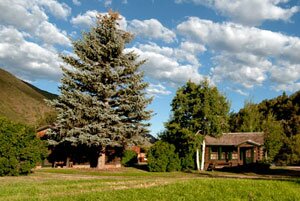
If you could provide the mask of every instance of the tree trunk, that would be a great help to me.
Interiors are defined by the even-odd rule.
[[[69,157],[68,157],[66,159],[66,167],[71,167],[71,163],[70,162],[71,158]]]
[[[105,150],[104,150],[100,152],[98,159],[97,168],[99,169],[103,169],[105,166],[106,155],[105,154]]]
[[[202,148],[202,152],[201,167],[202,172],[204,169],[205,155],[205,139],[203,139]]]
[[[197,169],[199,172],[200,168],[199,155],[199,148],[197,148],[196,153],[196,161]]]

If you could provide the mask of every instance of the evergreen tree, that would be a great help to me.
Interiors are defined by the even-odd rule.
[[[167,130],[160,135],[161,139],[175,145],[176,149],[182,162],[183,169],[194,169],[195,165],[194,157],[196,148],[199,148],[202,141],[201,135],[195,135],[197,132],[203,135],[219,136],[228,129],[228,120],[229,104],[225,97],[219,93],[218,88],[209,86],[208,81],[204,81],[198,84],[188,81],[184,86],[178,89],[175,97],[172,102],[172,117],[165,125]]]
[[[130,42],[133,38],[131,34],[120,29],[118,24],[119,14],[110,11],[108,15],[98,15],[97,25],[88,32],[83,33],[82,39],[73,42],[73,46],[76,57],[64,55],[62,58],[66,64],[62,69],[63,73],[62,83],[60,88],[61,94],[58,99],[51,102],[58,114],[58,117],[54,127],[49,134],[49,142],[53,144],[60,144],[65,143],[75,145],[86,145],[95,151],[95,155],[99,157],[104,153],[107,146],[125,146],[129,143],[136,143],[144,135],[148,132],[145,120],[149,119],[152,112],[145,109],[152,100],[145,97],[145,90],[147,83],[143,82],[143,73],[137,70],[145,61],[137,61],[138,56],[133,52],[124,52],[125,45]],[[98,161],[98,167],[101,165]]]

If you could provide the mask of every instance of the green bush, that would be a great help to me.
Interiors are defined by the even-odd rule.
[[[122,165],[123,165],[127,167],[133,166],[134,164],[138,162],[137,155],[137,153],[135,151],[131,150],[125,150],[125,151],[122,157],[122,162],[121,160]]]
[[[147,156],[148,162],[148,167],[151,172],[164,172],[168,171],[168,172],[172,171],[176,171],[181,169],[180,162],[180,158],[179,160],[178,154],[175,153],[175,146],[166,142],[160,141],[158,141],[152,146],[148,152]]]
[[[14,123],[0,116],[0,176],[9,175],[22,175],[31,173],[31,169],[35,167],[37,162],[41,162],[41,160],[47,152],[47,150],[43,142],[36,138],[36,134],[34,129],[28,126],[20,124]]]

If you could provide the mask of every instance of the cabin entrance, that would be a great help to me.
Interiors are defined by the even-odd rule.
[[[254,149],[252,146],[251,148],[247,147],[241,147],[240,150],[240,160],[241,160],[243,165],[246,165],[254,162]]]

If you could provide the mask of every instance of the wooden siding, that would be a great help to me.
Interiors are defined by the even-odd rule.
[[[216,168],[227,167],[231,167],[241,165],[248,163],[254,163],[263,160],[263,147],[246,144],[242,144],[239,146],[206,146],[205,151],[205,162],[204,166],[205,170],[211,165]],[[217,154],[217,159],[212,159],[211,157],[211,153],[218,153]],[[220,157],[220,152],[215,150],[222,150],[221,155],[224,157]],[[237,158],[235,159],[232,158],[232,155],[237,155]],[[212,150],[216,151],[212,152]]]

